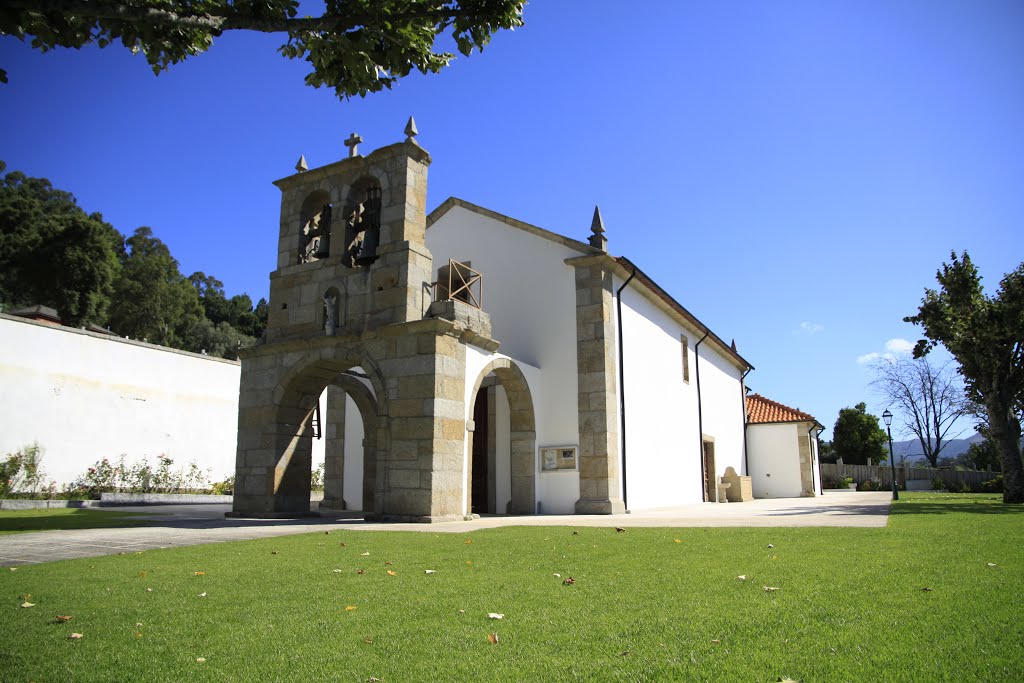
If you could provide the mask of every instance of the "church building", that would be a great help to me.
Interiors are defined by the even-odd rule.
[[[283,194],[277,264],[271,278],[269,323],[263,342],[242,354],[234,515],[284,516],[309,512],[313,442],[321,441],[325,458],[325,493],[319,509],[360,510],[371,519],[445,521],[480,514],[605,514],[719,500],[725,470],[748,475],[744,378],[753,366],[624,256],[616,256],[596,209],[587,242],[577,241],[452,197],[426,215],[428,153],[417,144],[411,118],[404,141],[360,155],[358,135],[348,138],[349,158],[310,170],[301,159],[295,174],[275,182]]]

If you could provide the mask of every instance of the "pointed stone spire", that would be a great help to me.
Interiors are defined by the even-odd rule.
[[[732,339],[731,342],[731,348],[733,352],[737,352],[737,348],[735,340],[736,339]]]
[[[405,142],[415,142],[414,138],[418,135],[418,130],[415,123],[413,116],[410,116],[404,130],[404,132],[407,137]]]
[[[589,240],[590,245],[605,252],[608,251],[607,245],[608,241],[604,235],[605,231],[603,221],[598,207],[596,205],[593,217],[591,228],[592,234]]]
[[[309,169],[306,161],[304,155],[300,155],[299,159],[295,166],[295,170],[301,173]]]

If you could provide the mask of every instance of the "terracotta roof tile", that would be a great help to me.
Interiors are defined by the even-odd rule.
[[[746,397],[746,404],[748,416],[748,423],[752,424],[763,423],[796,422],[809,421],[817,422],[813,416],[768,399],[754,392]]]

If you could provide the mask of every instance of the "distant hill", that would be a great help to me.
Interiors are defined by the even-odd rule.
[[[919,460],[924,461],[926,459],[922,452],[921,443],[916,439],[901,441],[893,441],[893,448],[898,465],[903,457],[909,461]],[[939,458],[955,458],[965,453],[971,445],[985,439],[979,434],[975,433],[967,438],[954,439],[944,443]]]

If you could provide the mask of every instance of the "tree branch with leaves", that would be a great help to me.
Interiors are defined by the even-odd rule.
[[[323,14],[317,17],[300,17],[298,0],[54,0],[8,0],[0,6],[0,34],[30,40],[31,46],[44,52],[57,47],[78,48],[92,44],[104,48],[118,42],[134,53],[143,53],[156,75],[172,65],[205,52],[224,31],[249,31],[284,34],[286,42],[277,50],[286,58],[306,60],[313,68],[304,81],[314,87],[331,86],[341,100],[391,88],[395,82],[413,72],[437,73],[452,61],[454,53],[434,50],[436,41],[445,34],[451,37],[457,50],[466,56],[487,46],[495,32],[522,26],[525,0],[326,0]],[[7,82],[7,73],[0,68],[0,81]]]

